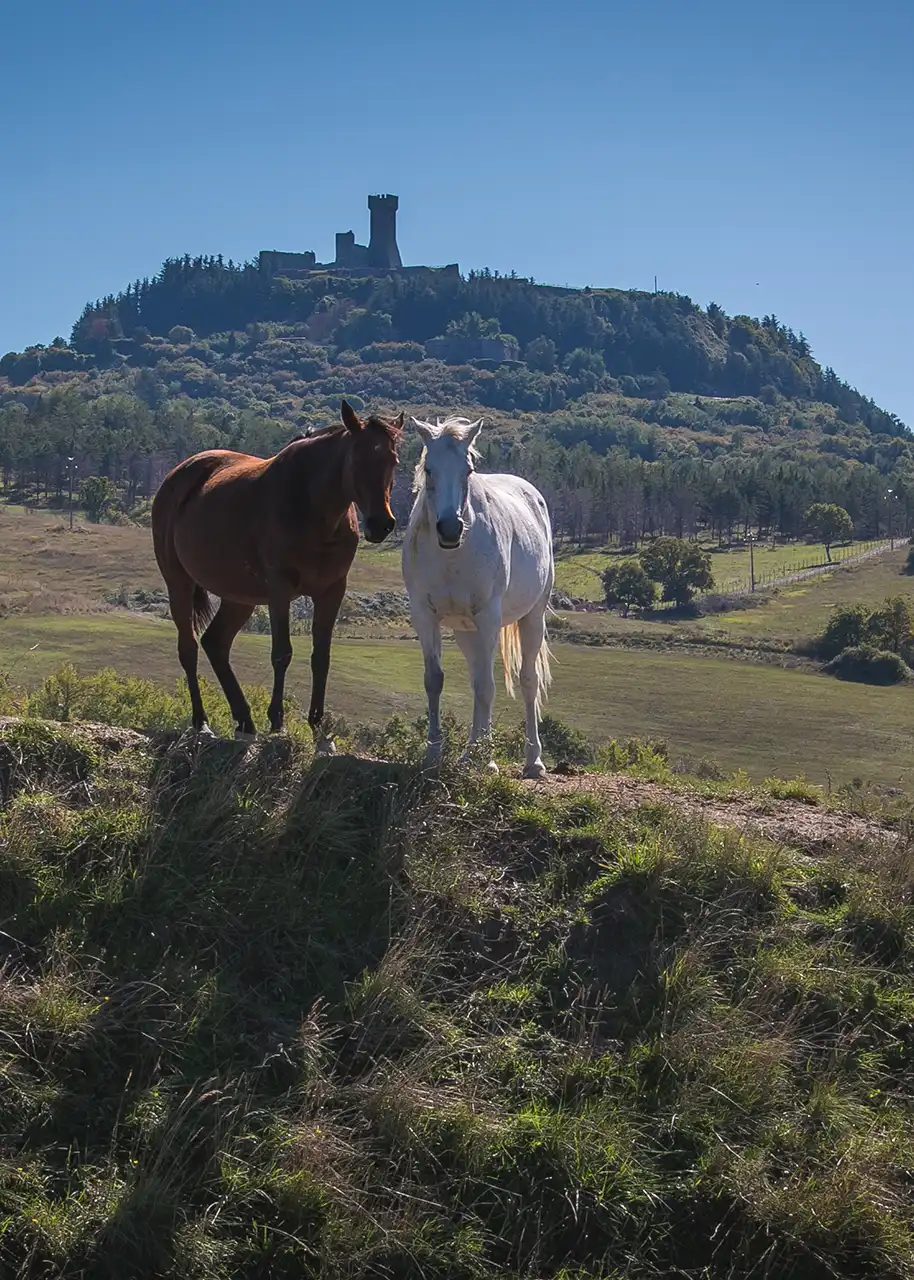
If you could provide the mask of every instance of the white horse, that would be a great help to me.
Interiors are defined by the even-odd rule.
[[[514,697],[514,679],[519,676],[525,707],[525,778],[545,776],[538,725],[540,707],[551,679],[545,620],[554,581],[551,523],[545,499],[531,484],[513,474],[476,474],[474,443],[483,423],[450,416],[436,425],[412,419],[425,445],[414,477],[415,500],[403,546],[402,570],[409,597],[412,620],[423,650],[428,708],[428,763],[436,763],[442,750],[440,699],[443,686],[441,626],[451,627],[468,664],[474,695],[474,711],[469,746],[490,734],[495,687],[493,668],[495,651],[500,641],[507,691]]]

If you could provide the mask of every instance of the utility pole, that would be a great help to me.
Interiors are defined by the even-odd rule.
[[[74,513],[73,510],[73,483],[75,464],[75,458],[69,455],[68,460],[68,493],[69,515],[69,528],[72,533],[73,530]]]
[[[754,594],[755,588],[754,559],[754,540],[751,532],[748,536],[750,561],[750,592]]]
[[[887,491],[888,505],[888,518],[890,538],[890,550],[894,551],[894,521],[893,517],[894,511],[894,491],[890,487]]]

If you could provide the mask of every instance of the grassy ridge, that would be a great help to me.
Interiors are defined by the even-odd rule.
[[[620,816],[586,795],[555,801],[500,780],[420,776],[412,763],[422,743],[401,738],[398,764],[340,759],[312,766],[309,749],[292,739],[196,748],[170,735],[152,741],[24,723],[0,731],[0,940],[7,956],[0,991],[4,1123],[0,1140],[0,1269],[5,1277],[416,1277],[705,1277],[709,1280],[904,1277],[914,1274],[908,1133],[914,1081],[910,863],[907,852],[851,847],[821,863],[711,831],[656,808]]]

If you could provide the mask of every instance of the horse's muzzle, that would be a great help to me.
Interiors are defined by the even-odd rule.
[[[465,527],[463,520],[458,517],[440,519],[435,526],[440,546],[444,549],[456,549],[460,544]]]
[[[392,532],[396,525],[395,518],[386,515],[381,517],[365,517],[365,539],[371,543],[380,543]]]

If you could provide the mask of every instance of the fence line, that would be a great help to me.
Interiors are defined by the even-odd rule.
[[[834,548],[832,562],[824,561],[817,557],[807,557],[785,563],[778,568],[755,574],[754,591],[786,584],[825,573],[841,565],[859,562],[907,544],[911,541],[905,536],[892,539],[871,540],[842,548]],[[738,578],[732,577],[715,583],[709,590],[698,592],[697,596],[751,594],[753,589],[749,573]],[[675,607],[673,602],[658,602],[652,607],[656,610],[670,609]]]

